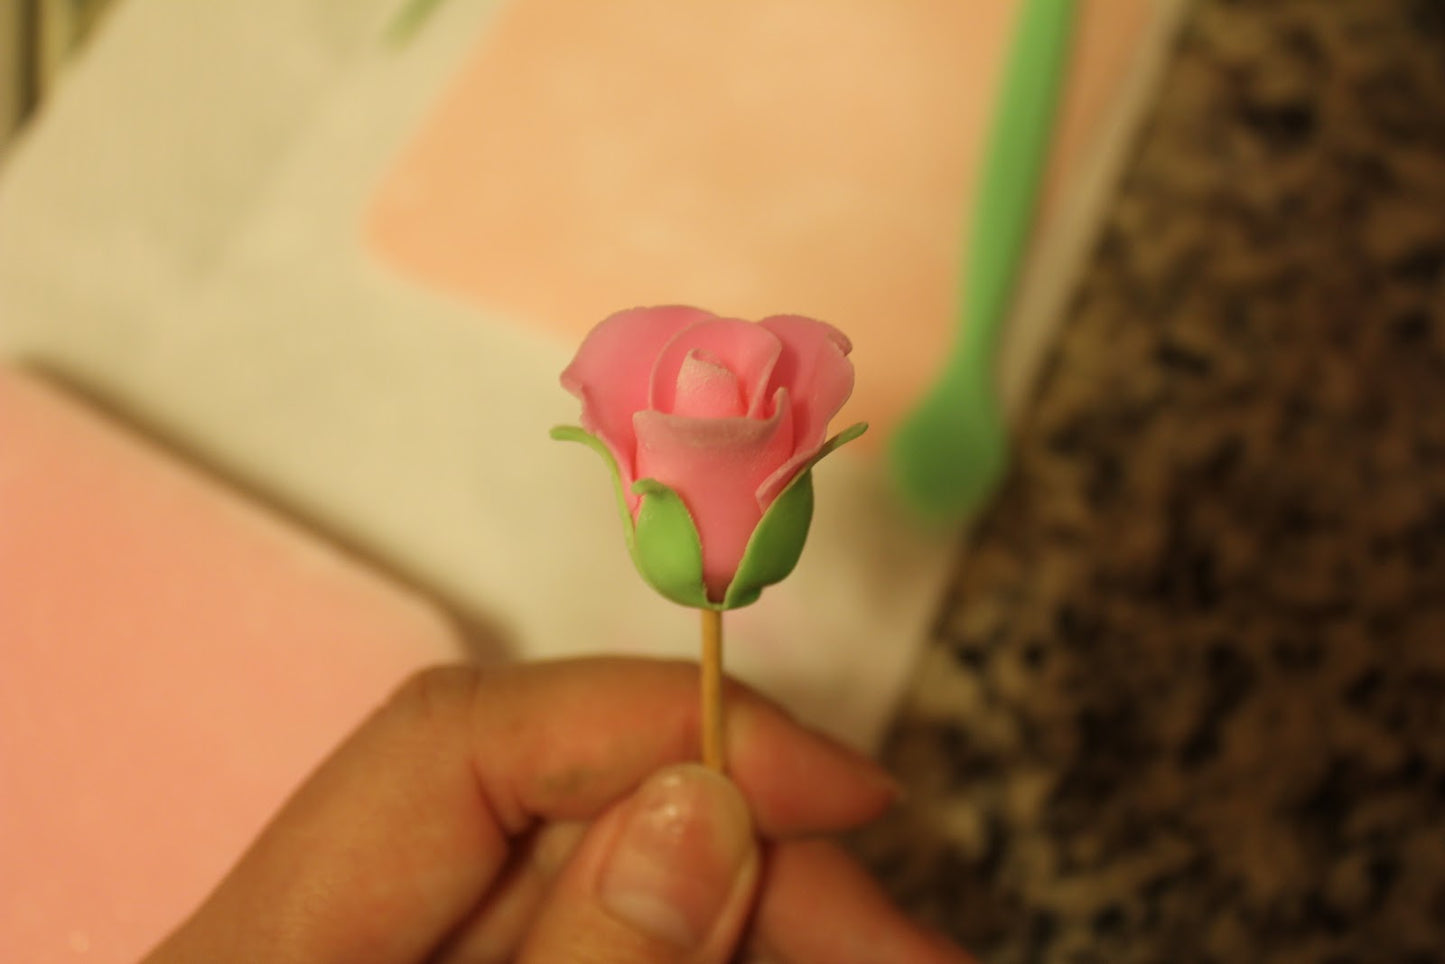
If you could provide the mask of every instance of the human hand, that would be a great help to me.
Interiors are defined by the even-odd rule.
[[[422,962],[724,963],[743,951],[787,962],[965,962],[968,957],[909,923],[851,860],[831,844],[804,836],[852,828],[882,813],[897,797],[893,781],[867,760],[799,726],[776,707],[738,685],[729,689],[727,744],[731,781],[689,762],[698,743],[697,674],[689,664],[623,659],[526,664],[496,672],[448,666],[419,674],[361,726],[294,795],[210,898],[146,961],[416,964]]]

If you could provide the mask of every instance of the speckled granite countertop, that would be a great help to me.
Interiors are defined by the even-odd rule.
[[[1194,9],[1148,128],[1021,435],[1014,478],[978,528],[885,754],[914,790],[908,805],[858,844],[896,893],[991,962],[1269,961],[1377,962],[1445,960],[1445,4],[1432,0],[1203,0]]]

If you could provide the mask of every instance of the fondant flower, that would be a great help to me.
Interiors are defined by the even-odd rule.
[[[626,310],[606,318],[589,333],[560,380],[582,403],[582,428],[558,427],[553,436],[586,442],[606,456],[614,471],[630,549],[641,575],[669,599],[701,608],[729,609],[755,602],[763,587],[783,579],[797,563],[812,514],[811,466],[834,448],[862,433],[862,423],[829,440],[826,426],[850,395],[854,379],[848,339],[833,326],[806,317],[781,315],[753,322],[721,317],[693,307],[672,306]]]

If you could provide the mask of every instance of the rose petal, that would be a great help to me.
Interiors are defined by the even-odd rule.
[[[766,420],[742,418],[700,419],[653,411],[640,411],[633,417],[638,446],[638,470],[640,478],[655,478],[678,493],[692,514],[702,543],[704,579],[710,600],[721,601],[741,560],[748,541],[763,514],[755,492],[793,450],[793,425],[785,390],[780,390],[773,416]]]
[[[689,353],[699,350],[705,352],[735,374],[739,379],[747,406],[746,413],[753,418],[763,417],[775,364],[784,347],[775,334],[755,323],[734,319],[711,317],[694,324],[674,335],[657,356],[652,372],[648,408],[663,412],[676,412],[678,375]]]
[[[599,437],[613,454],[623,478],[631,509],[636,507],[637,497],[630,492],[631,483],[636,480],[636,440],[631,419],[634,412],[646,407],[650,375],[659,352],[679,332],[703,320],[715,317],[712,313],[683,305],[622,310],[601,321],[585,338],[573,360],[560,376],[563,387],[583,401],[582,427]]]
[[[850,396],[854,382],[853,366],[846,356],[851,350],[851,343],[841,331],[823,322],[801,316],[779,315],[763,319],[758,325],[774,333],[782,343],[783,350],[773,369],[772,384],[788,386],[793,408],[795,448],[791,457],[774,471],[760,486],[759,499],[765,508],[792,478],[796,471],[814,455],[827,439],[827,426]]]
[[[700,349],[695,349],[686,356],[677,376],[676,394],[672,410],[676,415],[700,418],[719,418],[746,417],[747,409],[738,377],[711,354]]]

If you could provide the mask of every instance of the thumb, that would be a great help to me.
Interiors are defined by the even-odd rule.
[[[629,961],[638,964],[722,964],[730,959],[740,939],[757,886],[760,859],[748,808],[740,792],[726,777],[693,763],[663,768],[593,824],[539,912],[518,961],[531,962],[585,961],[594,964]]]

